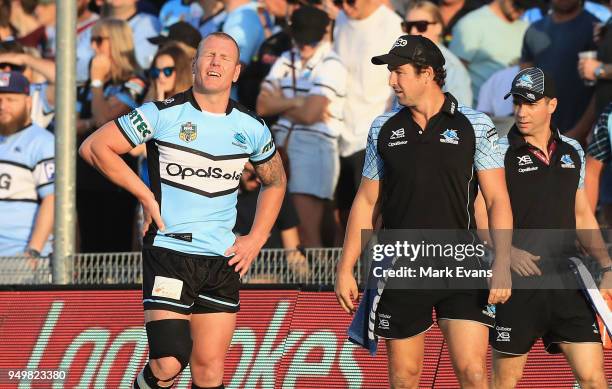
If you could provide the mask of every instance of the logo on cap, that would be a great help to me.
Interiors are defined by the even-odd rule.
[[[530,89],[533,88],[533,81],[530,75],[528,74],[523,74],[517,81],[515,84],[515,87],[522,87]]]
[[[0,75],[0,87],[8,87],[10,83],[10,74],[8,73],[3,73],[1,74]]]
[[[398,38],[394,44],[392,48],[392,49],[396,47],[403,47],[407,45],[407,40],[402,38]]]

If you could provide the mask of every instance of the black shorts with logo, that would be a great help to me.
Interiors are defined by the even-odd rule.
[[[518,289],[513,291],[509,300],[504,304],[496,304],[496,321],[495,328],[490,331],[490,342],[494,350],[502,353],[514,355],[523,355],[528,353],[538,338],[542,338],[546,350],[550,353],[560,353],[558,343],[601,343],[601,340],[594,313],[581,290],[571,289],[543,290],[532,290]]]
[[[489,291],[485,289],[435,289],[430,290],[418,289],[385,289],[382,294],[376,310],[376,321],[375,334],[381,337],[389,339],[400,339],[412,337],[426,331],[433,325],[432,308],[436,311],[437,320],[464,320],[477,322],[489,327],[493,327],[495,314],[493,309],[488,304]]]
[[[234,267],[228,265],[229,258],[218,256],[205,256],[182,253],[163,248],[153,247],[143,249],[142,255],[143,275],[143,305],[145,310],[153,309],[166,310],[184,314],[194,314],[224,312],[234,313],[239,311],[240,305],[239,295],[240,283],[239,273],[234,271]]]

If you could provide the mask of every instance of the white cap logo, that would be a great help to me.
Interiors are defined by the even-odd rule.
[[[392,48],[392,49],[396,47],[403,47],[407,45],[407,40],[402,38],[399,38],[394,44]]]

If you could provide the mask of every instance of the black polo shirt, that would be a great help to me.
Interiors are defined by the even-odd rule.
[[[421,228],[444,229],[462,229],[475,228],[473,205],[477,192],[477,182],[476,171],[503,168],[503,157],[497,146],[497,133],[489,117],[467,107],[459,106],[455,98],[447,93],[441,110],[429,120],[424,130],[414,121],[410,109],[404,108],[379,116],[373,123],[368,136],[363,174],[367,179],[382,180],[382,192],[381,211],[384,229],[417,229]]]
[[[537,157],[530,150],[533,146],[526,142],[515,125],[507,136],[500,139],[500,149],[504,154],[505,175],[513,213],[514,234],[513,245],[537,255],[552,256],[565,256],[575,253],[574,244],[576,223],[575,214],[576,191],[584,186],[584,153],[578,142],[560,134],[558,130],[552,130],[552,141],[556,142],[556,147],[550,158],[548,165]]]

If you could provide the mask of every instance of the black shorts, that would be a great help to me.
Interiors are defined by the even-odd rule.
[[[400,339],[412,337],[426,331],[433,325],[432,308],[436,311],[437,320],[464,320],[477,322],[492,328],[494,324],[494,314],[489,308],[487,303],[489,291],[485,289],[425,290],[421,289],[388,289],[383,291],[382,295],[376,310],[376,323],[375,334],[381,337],[389,339]]]
[[[365,156],[365,149],[346,157],[340,157],[340,172],[336,189],[336,207],[341,210],[350,210],[351,206],[360,184],[362,175]]]
[[[240,283],[239,273],[234,271],[234,267],[228,265],[229,258],[218,256],[205,256],[186,254],[163,248],[152,247],[143,249],[142,255],[143,273],[143,305],[145,310],[155,309],[172,311],[183,314],[194,314],[224,312],[234,313],[239,311],[240,305],[239,295]]]
[[[546,350],[550,353],[560,353],[558,343],[601,343],[601,340],[594,313],[582,292],[578,290],[529,290],[519,289],[513,291],[510,299],[504,304],[497,304],[495,329],[490,331],[490,342],[494,350],[502,353],[514,355],[523,355],[528,353],[538,338],[542,338]]]

